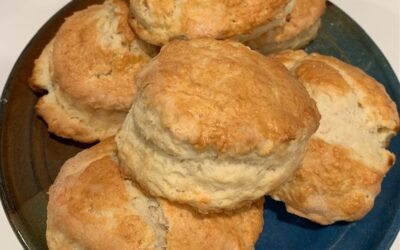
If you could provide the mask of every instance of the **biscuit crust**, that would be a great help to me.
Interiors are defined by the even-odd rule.
[[[46,236],[49,249],[155,249],[155,235],[150,226],[127,206],[136,196],[129,193],[125,183],[121,176],[116,162],[112,155],[116,148],[114,143],[111,139],[79,154],[65,163],[60,172],[55,182],[50,188],[49,193],[47,228]]]
[[[66,162],[49,191],[47,230],[46,235],[49,249],[140,249],[144,250],[153,249],[184,250],[195,249],[237,249],[252,250],[262,229],[263,221],[263,198],[250,207],[226,214],[214,215],[201,215],[187,207],[151,197],[142,192],[136,184],[126,179],[120,171],[118,161],[116,157],[116,147],[113,139],[108,139],[80,153]]]
[[[331,224],[337,221],[344,220],[358,220],[365,216],[373,207],[375,197],[380,193],[380,185],[384,176],[380,173],[375,172],[368,166],[352,157],[353,151],[346,147],[330,144],[320,139],[312,139],[309,144],[307,153],[302,165],[291,180],[272,193],[273,198],[284,201],[288,212],[304,217],[324,225]]]
[[[205,39],[186,41],[173,41],[163,47],[159,55],[146,66],[138,76],[137,80],[139,91],[133,106],[117,136],[117,142],[122,166],[127,174],[153,195],[193,206],[203,213],[233,209],[247,205],[279,185],[292,175],[302,159],[308,139],[318,127],[319,115],[315,105],[301,84],[296,81],[282,65],[269,59],[237,42]]]
[[[182,1],[174,1],[170,0],[164,1],[146,0],[130,0],[130,8],[134,19],[131,20],[131,25],[140,37],[151,44],[162,45],[175,38],[193,39],[206,37],[220,39],[224,39],[240,35],[248,34],[257,28],[278,19],[283,19],[286,15],[285,9],[291,0],[242,0],[220,1],[200,0],[190,1],[186,0]]]
[[[391,152],[386,149],[390,140],[397,132],[399,128],[399,119],[396,106],[390,98],[381,84],[361,70],[331,57],[314,54],[309,55],[303,51],[286,51],[270,56],[282,63],[302,82],[316,102],[321,115],[320,127],[312,137],[302,165],[291,180],[272,192],[271,195],[274,199],[284,201],[288,211],[324,225],[343,220],[352,221],[361,219],[372,209],[375,198],[379,193],[381,183],[385,175],[394,163],[395,157]]]
[[[144,53],[137,54],[130,52],[130,45],[136,37],[128,26],[128,9],[123,1],[112,1],[101,5],[95,5],[75,13],[65,21],[55,36],[54,41],[53,61],[54,67],[54,79],[62,90],[72,98],[95,109],[99,108],[107,110],[128,110],[136,91],[133,77],[140,67],[147,62]]]
[[[245,44],[256,50],[266,54],[276,51],[288,49],[298,49],[305,46],[316,37],[321,23],[320,18],[324,13],[326,8],[326,0],[296,0],[293,11],[288,16],[286,19],[286,23],[271,30],[255,38],[245,42]]]
[[[235,211],[222,214],[210,214],[206,215],[197,213],[193,209],[186,206],[172,203],[166,200],[162,200],[164,214],[169,220],[169,233],[167,237],[167,242],[169,242],[168,249],[185,250],[189,250],[196,249],[200,250],[207,249],[245,249],[252,250],[262,230],[263,224],[263,205],[264,199],[262,198],[255,202],[252,206],[243,208]],[[237,215],[242,214],[242,216]]]
[[[159,115],[161,124],[175,138],[191,145],[198,150],[205,150],[209,148],[221,154],[236,155],[245,155],[253,152],[261,156],[269,154],[283,143],[313,132],[318,126],[319,115],[314,102],[309,97],[303,86],[288,74],[287,70],[279,64],[260,55],[237,42],[225,41],[216,41],[209,39],[200,39],[189,41],[174,41],[163,48],[159,56],[140,73],[137,79],[138,85],[142,90],[136,101],[144,104],[147,112],[153,112]]]
[[[83,142],[91,142],[109,137],[115,134],[131,105],[136,92],[134,76],[149,60],[152,48],[136,38],[128,24],[128,6],[121,0],[110,0],[101,5],[93,5],[84,10],[75,13],[65,21],[51,42],[46,46],[41,55],[36,61],[31,80],[31,87],[35,90],[44,90],[49,93],[41,98],[36,106],[37,114],[43,117],[49,126],[49,130],[59,136]]]

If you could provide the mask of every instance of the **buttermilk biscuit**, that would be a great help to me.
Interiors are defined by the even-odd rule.
[[[101,5],[94,5],[84,10],[77,12],[67,19],[61,27],[52,41],[46,46],[41,55],[36,61],[31,80],[31,85],[34,90],[46,90],[47,94],[40,98],[36,106],[36,112],[47,122],[49,131],[59,136],[83,142],[91,142],[106,138],[116,133],[129,109],[136,91],[134,77],[137,71],[150,60],[151,46],[145,44],[137,39],[130,29],[128,23],[128,6],[120,0],[110,0]]]
[[[294,79],[282,65],[255,52],[237,42],[208,39],[185,41],[174,41],[164,46],[159,55],[150,62],[137,77],[139,89],[134,104],[117,136],[117,143],[122,164],[128,175],[132,176],[153,195],[191,205],[203,212],[237,208],[257,199],[280,184],[293,174],[303,157],[308,140],[318,127],[319,114],[314,103],[302,85]]]
[[[274,199],[284,201],[288,211],[322,224],[330,224],[340,220],[351,221],[360,219],[372,209],[375,198],[380,191],[380,186],[383,178],[394,162],[395,156],[386,149],[390,140],[395,134],[399,127],[399,119],[396,107],[385,91],[383,86],[359,69],[344,63],[334,58],[315,54],[308,55],[303,51],[287,51],[271,56],[286,65],[293,75],[303,83],[311,96],[316,102],[321,115],[320,127],[316,133],[311,137],[310,144],[302,165],[291,180],[277,189],[271,194]]]
[[[293,11],[288,16],[285,24],[274,28],[254,39],[247,41],[245,44],[256,50],[266,54],[276,51],[287,49],[296,49],[304,47],[316,37],[321,23],[320,18],[325,11],[326,5],[326,0],[296,0]]]
[[[185,0],[179,1],[167,0],[163,1],[151,0],[130,0],[130,6],[131,12],[134,18],[130,22],[136,33],[144,40],[152,44],[161,45],[176,38],[185,39],[203,38],[206,37],[219,39],[232,38],[244,41],[251,38],[256,37],[270,29],[285,22],[286,17],[292,10],[296,0],[232,0],[228,1],[214,0]]]
[[[65,163],[49,191],[47,230],[46,235],[49,249],[105,249],[168,250],[197,250],[209,249],[252,250],[262,229],[263,221],[263,199],[259,200],[250,207],[229,213],[216,215],[202,215],[185,206],[171,203],[165,200],[150,197],[143,193],[135,183],[124,179],[119,170],[116,154],[116,147],[114,141],[110,139],[80,153]]]

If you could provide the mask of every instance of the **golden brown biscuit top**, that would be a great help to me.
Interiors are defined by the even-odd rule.
[[[312,138],[302,165],[291,180],[280,187],[271,194],[274,197],[285,201],[288,211],[310,219],[324,225],[330,224],[343,219],[351,221],[361,219],[373,206],[374,197],[379,193],[383,175],[375,172],[368,166],[353,158],[354,152],[347,147],[343,146],[330,144],[320,139]]]
[[[92,149],[85,151],[66,163],[56,181],[56,185],[52,186],[50,190],[49,212],[48,229],[53,234],[60,231],[67,240],[56,247],[68,247],[71,241],[88,249],[110,249],[143,249],[143,246],[150,245],[154,242],[154,236],[149,226],[129,209],[129,203],[132,198],[127,189],[119,171],[118,165],[112,157],[115,145],[112,139],[97,145]]]
[[[130,0],[130,6],[134,19],[131,23],[137,34],[143,39],[153,44],[162,45],[175,38],[184,38],[189,39],[207,37],[221,39],[251,32],[252,29],[265,24],[275,19],[283,17],[285,8],[290,0],[212,0],[189,0],[177,1],[169,0],[163,1],[149,0],[145,1],[141,0]]]
[[[304,85],[310,94],[316,101],[322,117],[318,131],[312,136],[302,165],[292,179],[274,191],[271,195],[276,199],[284,201],[289,212],[305,217],[322,224],[330,224],[340,220],[352,221],[360,219],[373,208],[374,201],[380,190],[380,185],[384,176],[394,163],[394,155],[385,148],[399,126],[399,119],[395,103],[390,98],[382,85],[361,70],[332,57],[315,54],[309,55],[300,49],[299,51],[285,51],[270,56],[285,65]]]
[[[304,136],[310,136],[318,127],[319,115],[314,102],[300,83],[296,81],[282,65],[253,51],[239,43],[231,41],[218,41],[210,39],[200,39],[188,41],[174,41],[163,47],[159,55],[138,75],[137,82],[141,92],[137,99],[145,104],[145,109],[156,113],[160,118],[161,125],[170,132],[178,139],[189,143],[198,149],[205,149],[209,147],[220,153],[230,153],[234,155],[246,154],[253,151],[261,155],[266,155],[278,146]]]
[[[135,36],[128,26],[128,7],[123,1],[117,0],[106,1],[103,5],[93,5],[84,10],[75,13],[65,21],[54,38],[53,62],[54,66],[54,78],[61,90],[73,99],[94,109],[117,110],[128,110],[131,104],[136,90],[134,79],[135,74],[150,58],[136,46]]]
[[[397,131],[399,127],[399,118],[396,106],[386,92],[384,86],[358,68],[345,63],[333,57],[320,55],[316,53],[309,55],[305,52],[301,50],[295,51],[288,50],[271,55],[270,58],[277,60],[285,65],[305,86],[309,92],[322,93],[336,93],[343,96],[346,92],[354,91],[359,97],[359,102],[362,107],[369,111],[369,114],[376,120],[380,120],[391,129]]]
[[[146,207],[147,210],[156,209],[165,217],[168,226],[161,229],[166,231],[167,249],[173,250],[232,249],[239,249],[248,250],[252,249],[262,229],[263,223],[263,197],[250,206],[227,214],[217,214],[202,215],[183,205],[175,204],[164,200],[147,197],[131,181],[125,180],[116,159],[116,146],[113,139],[108,139],[68,160],[62,168],[55,182],[49,191],[48,220],[47,234],[51,249],[68,249],[72,246],[80,246],[86,249],[155,249],[155,234],[148,222],[149,218],[142,217],[135,207],[135,199],[152,199],[160,205],[156,207]],[[56,244],[52,245],[52,239],[56,239]]]

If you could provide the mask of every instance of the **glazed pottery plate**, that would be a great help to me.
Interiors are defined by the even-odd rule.
[[[50,41],[65,18],[74,12],[99,1],[89,0],[76,0],[69,3],[49,20],[31,40],[17,61],[9,77],[0,102],[0,189],[2,202],[11,225],[24,247],[30,249],[46,249],[45,231],[46,227],[46,219],[47,191],[65,160],[91,145],[85,145],[62,139],[48,133],[45,123],[35,115],[34,108],[37,98],[27,86],[34,62],[46,44]],[[287,213],[283,204],[267,198],[264,213],[264,229],[256,245],[256,249],[331,249],[389,249],[399,229],[400,221],[400,194],[399,190],[400,176],[400,163],[397,163],[390,171],[384,180],[381,192],[372,211],[363,220],[352,223],[339,223],[329,226],[321,226]],[[307,47],[307,51],[331,55],[361,68],[381,82],[397,105],[400,106],[400,90],[398,81],[386,59],[371,39],[352,19],[332,4],[328,4],[326,13],[322,19],[322,28],[316,40]],[[400,141],[397,137],[392,140],[390,148],[396,155],[400,156]]]

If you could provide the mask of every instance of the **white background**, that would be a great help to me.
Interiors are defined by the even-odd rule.
[[[19,55],[28,42],[36,32],[52,15],[69,1],[65,0],[0,0],[0,7],[0,90],[2,90],[8,75]],[[398,77],[400,77],[400,0],[332,0],[362,26],[382,50],[394,69]],[[12,231],[1,207],[0,210],[0,248],[3,249],[23,249]],[[400,250],[400,237],[398,237],[391,249],[394,250]]]

